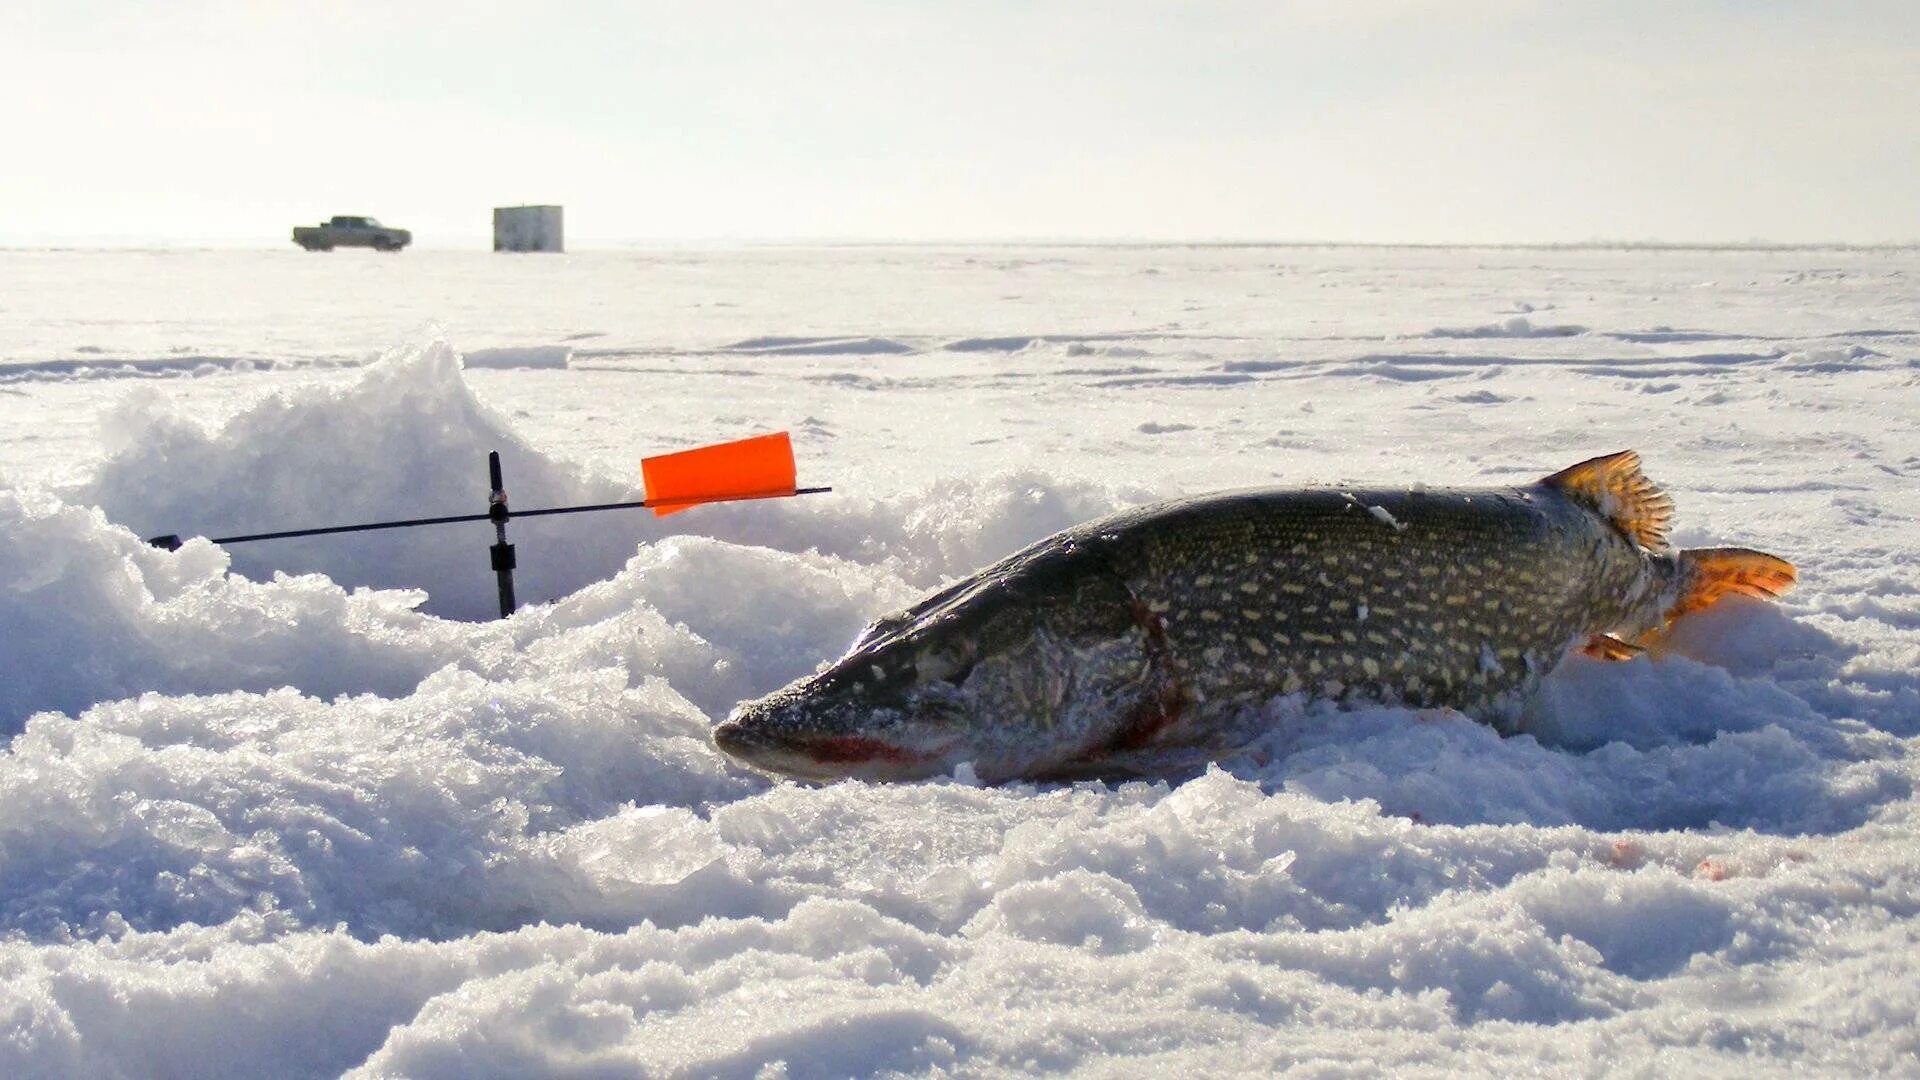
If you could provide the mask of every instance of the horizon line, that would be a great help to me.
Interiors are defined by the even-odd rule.
[[[1497,241],[1490,240],[1422,241],[1246,238],[1038,237],[965,238],[921,237],[622,237],[588,236],[569,239],[567,252],[657,248],[1084,248],[1160,249],[1175,248],[1254,249],[1569,250],[1776,251],[1817,250],[1893,251],[1920,248],[1920,240],[1853,241],[1839,240],[1779,241],[1760,238],[1721,240],[1613,239]],[[0,251],[180,251],[203,250],[260,251],[296,250],[290,242],[266,242],[254,237],[205,236],[197,237],[108,234],[72,235],[0,234]],[[416,250],[492,253],[489,238],[478,234],[468,243],[413,245]]]

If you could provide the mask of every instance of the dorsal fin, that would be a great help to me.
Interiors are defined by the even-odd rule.
[[[1655,551],[1666,551],[1673,504],[1671,498],[1642,474],[1638,452],[1628,450],[1587,460],[1544,478],[1541,483],[1558,489],[1595,510],[1644,548]]]

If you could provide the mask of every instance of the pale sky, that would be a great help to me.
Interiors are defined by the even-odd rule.
[[[1920,242],[1920,2],[1385,0],[1149,3],[888,2],[503,4],[484,0],[320,4],[4,0],[0,15],[0,242],[117,237],[285,244],[288,228],[336,213],[368,213],[414,230],[419,247],[483,246],[493,205],[563,203],[571,247],[599,241],[1085,239],[1410,242],[1747,241]]]

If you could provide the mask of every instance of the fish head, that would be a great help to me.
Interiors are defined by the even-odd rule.
[[[869,625],[842,658],[770,695],[741,704],[712,734],[719,749],[756,768],[809,780],[900,780],[946,774],[965,762],[986,782],[1036,774],[1049,762],[1066,759],[1107,737],[1107,728],[1126,721],[1129,697],[1148,667],[1142,632],[1120,580],[1097,566],[1079,566],[1072,559],[1010,561]]]

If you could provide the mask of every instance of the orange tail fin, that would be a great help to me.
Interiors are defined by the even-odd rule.
[[[1681,565],[1680,596],[1668,613],[1669,620],[1709,606],[1727,595],[1735,593],[1761,599],[1774,599],[1789,589],[1796,580],[1796,569],[1785,560],[1753,550],[1738,548],[1683,549],[1678,555]]]
[[[708,501],[787,496],[796,493],[796,468],[788,433],[782,432],[643,459],[642,466],[646,498],[657,516],[665,516]]]

